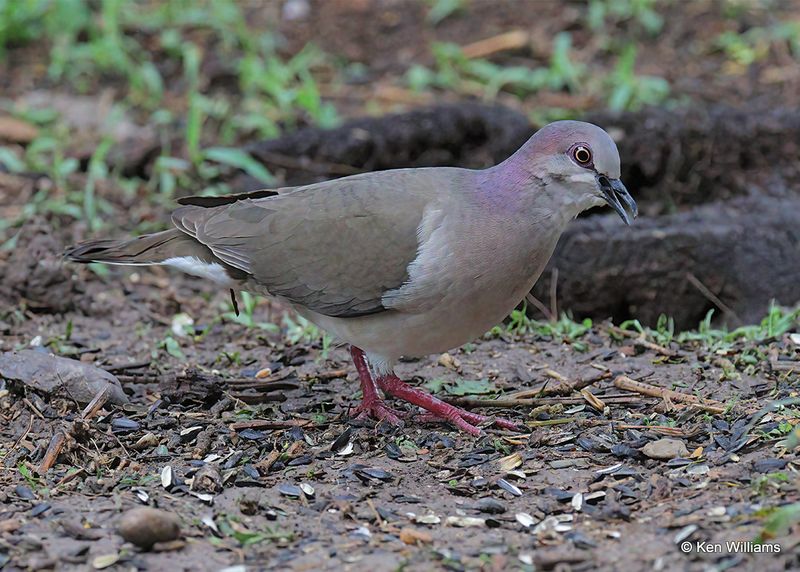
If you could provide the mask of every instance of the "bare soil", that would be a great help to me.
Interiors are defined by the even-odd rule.
[[[488,337],[448,355],[400,364],[400,375],[451,399],[539,399],[506,407],[476,406],[477,411],[514,418],[529,429],[520,435],[490,428],[480,440],[410,418],[402,429],[353,420],[348,413],[359,402],[358,387],[345,347],[323,348],[318,340],[288,343],[284,331],[242,326],[226,317],[228,293],[162,269],[134,271],[112,268],[106,277],[60,262],[62,250],[90,234],[85,224],[61,215],[27,221],[11,251],[0,251],[0,353],[34,346],[108,370],[120,380],[130,403],[84,412],[86,404],[0,378],[0,567],[4,570],[215,570],[243,564],[249,570],[533,570],[786,570],[799,568],[797,525],[773,529],[780,554],[698,553],[696,543],[753,540],[762,535],[775,508],[799,501],[796,456],[781,444],[798,420],[784,410],[764,411],[767,402],[797,397],[800,347],[787,336],[716,350],[700,342],[666,347],[623,336],[603,321],[575,340],[532,333]],[[643,228],[612,244],[604,215],[582,219],[560,250],[559,308],[576,307],[577,315],[654,318],[671,307],[683,325],[693,325],[710,308],[708,296],[686,286],[686,269],[675,262],[674,252],[703,253],[690,271],[743,320],[751,320],[777,286],[790,297],[797,292],[796,268],[797,206],[797,66],[776,52],[745,74],[727,71],[720,53],[700,47],[705,38],[726,28],[717,3],[675,2],[660,39],[641,38],[640,71],[667,77],[690,111],[650,110],[602,120],[620,132],[627,178],[642,192]],[[424,101],[390,100],[382,89],[413,60],[430,64],[430,41],[447,39],[463,44],[520,26],[548,39],[554,30],[571,30],[582,62],[613,66],[578,21],[583,15],[570,3],[473,1],[468,13],[444,20],[433,37],[422,13],[405,2],[313,1],[309,19],[281,25],[289,54],[312,38],[326,51],[366,65],[363,81],[326,94],[346,116],[364,116],[364,101],[384,98],[381,111],[400,111]],[[499,98],[509,109],[488,111],[442,95],[454,105],[448,131],[430,127],[420,140],[419,119],[379,130],[372,145],[306,130],[273,142],[241,141],[285,182],[325,178],[362,170],[428,164],[484,165],[498,160],[532,129],[524,110],[509,96]],[[53,98],[67,90],[48,84],[42,46],[19,47],[0,67],[0,90],[14,99],[42,89]],[[141,505],[162,508],[180,519],[181,537],[143,552],[116,533],[122,515]],[[118,233],[167,220],[168,212],[147,199],[144,185],[132,194],[101,180],[96,195],[117,207],[108,227]],[[43,174],[0,174],[0,216],[13,220],[50,181]],[[723,411],[690,409],[679,397],[655,398],[614,387],[619,376],[721,403]],[[146,177],[160,145],[153,134],[141,134],[114,166]],[[627,269],[632,281],[619,283],[620,270],[597,273],[596,261],[623,264],[647,245],[661,249],[650,265]],[[777,218],[785,232],[784,246],[732,256],[719,238],[768,244]],[[678,440],[687,448],[672,460],[649,458],[642,449],[662,438]],[[578,94],[543,94],[542,104],[573,109],[587,105]],[[265,302],[255,308],[254,322],[281,323],[284,308]],[[181,312],[194,318],[193,337],[173,333],[173,317]],[[548,52],[535,46],[525,53],[507,55],[508,60],[547,62]],[[664,228],[698,230],[683,241],[663,241]],[[228,88],[224,61],[208,88]],[[83,140],[74,152],[85,164],[93,148]],[[177,339],[183,357],[166,352],[165,338]],[[253,16],[279,20],[279,11],[266,7]],[[763,12],[743,22],[742,29],[764,22]],[[546,304],[551,289],[545,279],[538,294]],[[679,548],[684,538],[694,544],[688,555]],[[70,182],[82,186],[87,174],[78,172]],[[588,263],[575,253],[596,252]]]
[[[445,397],[466,380],[491,380],[491,394],[536,396],[545,387],[608,375],[587,387],[602,405],[574,391],[532,405],[479,410],[516,419],[530,428],[520,435],[488,428],[480,440],[456,433],[448,426],[408,421],[404,429],[351,420],[347,412],[358,402],[357,383],[344,348],[334,347],[326,355],[317,344],[286,345],[280,336],[228,322],[216,323],[197,343],[183,343],[184,359],[153,352],[170,328],[168,317],[178,308],[194,317],[198,330],[217,321],[226,293],[209,295],[191,280],[158,272],[115,273],[113,281],[99,281],[83,268],[75,269],[88,288],[76,305],[92,309],[59,315],[26,313],[24,321],[4,325],[3,349],[61,337],[62,352],[115,372],[131,401],[122,407],[106,406],[88,421],[79,419],[83,405],[51,395],[48,399],[17,384],[7,384],[0,400],[3,442],[9,444],[3,462],[0,522],[6,569],[82,569],[108,554],[120,557],[115,569],[217,569],[240,563],[256,569],[334,570],[455,569],[524,569],[528,561],[543,569],[704,569],[714,566],[783,570],[797,566],[796,536],[780,537],[781,555],[682,554],[677,539],[684,535],[692,541],[751,540],[762,532],[764,513],[771,507],[800,500],[793,483],[765,476],[778,471],[795,475],[795,457],[781,448],[773,430],[786,420],[780,412],[754,417],[766,400],[794,395],[800,352],[787,338],[768,344],[773,357],[750,374],[729,371],[743,345],[722,357],[698,346],[646,349],[634,339],[615,340],[607,326],[599,325],[573,343],[532,335],[487,338],[446,358],[402,363],[398,373],[415,383],[436,380]],[[141,552],[114,533],[122,512],[142,504],[164,509],[181,519],[181,540]],[[647,397],[615,388],[612,381],[620,375],[725,403],[730,412],[707,414],[676,401]],[[642,454],[643,445],[666,436],[685,443],[684,459],[656,460]],[[54,468],[37,471],[55,434],[63,431],[68,437]],[[261,304],[255,319],[273,320],[281,308]],[[313,487],[313,495],[290,496],[301,483]],[[273,373],[261,381],[253,375],[267,366]],[[161,478],[167,466],[174,476],[164,487]],[[73,322],[70,340],[63,340],[66,321]],[[30,467],[29,480],[15,469]]]

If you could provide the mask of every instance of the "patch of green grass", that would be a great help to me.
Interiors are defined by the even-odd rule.
[[[640,27],[650,35],[655,35],[663,29],[664,20],[658,11],[659,0],[590,0],[586,17],[589,28],[597,33],[603,33],[621,23],[631,22]]]
[[[244,326],[248,328],[258,328],[270,332],[277,332],[280,328],[274,323],[257,321],[255,317],[255,309],[258,303],[258,297],[245,291],[242,291],[237,293],[241,300],[239,307],[239,314],[236,313],[231,306],[230,311],[223,313],[222,318]]]
[[[756,542],[762,542],[788,534],[790,530],[800,522],[800,503],[794,503],[775,508],[766,509],[759,514],[764,520],[764,525],[761,532],[756,539]]]
[[[267,526],[260,530],[250,530],[246,528],[238,522],[238,518],[232,515],[221,515],[215,518],[215,521],[221,534],[236,541],[240,546],[245,547],[260,543],[266,541],[285,543],[291,542],[294,538],[294,533],[289,531],[285,531],[278,527],[273,527]]]
[[[442,21],[452,15],[465,10],[468,4],[468,0],[425,0],[429,7],[426,17],[426,22],[433,26],[437,25]]]
[[[513,310],[506,323],[494,327],[487,335],[495,337],[506,333],[520,336],[528,334],[534,334],[572,344],[579,351],[584,351],[588,347],[578,339],[584,335],[593,327],[592,319],[586,318],[579,322],[574,321],[569,314],[563,313],[557,321],[534,320],[527,315],[527,303],[523,302],[522,308]]]
[[[729,349],[738,341],[754,342],[758,343],[777,338],[800,326],[800,308],[793,310],[786,310],[773,303],[763,321],[757,324],[743,326],[730,330],[726,328],[717,328],[712,325],[715,310],[710,310],[695,330],[681,332],[676,336],[674,332],[674,321],[664,315],[660,316],[655,329],[643,327],[638,320],[629,320],[619,324],[621,329],[637,331],[649,337],[659,344],[666,345],[674,340],[680,343],[698,342],[709,347],[712,351]],[[744,363],[753,363],[764,356],[752,349],[743,353]]]
[[[800,59],[800,22],[790,20],[763,27],[753,27],[744,32],[728,31],[721,33],[714,42],[714,46],[725,54],[729,61],[740,66],[745,67],[765,59],[776,44],[784,43],[794,58]]]
[[[609,76],[605,89],[608,108],[613,111],[636,110],[647,105],[659,105],[666,101],[670,93],[669,83],[662,77],[635,74],[635,65],[637,50],[635,44],[629,44],[622,51],[612,72]]]
[[[178,188],[190,188],[201,194],[224,193],[230,190],[216,181],[225,169],[240,169],[266,185],[275,182],[265,167],[237,147],[244,137],[275,137],[301,120],[328,127],[339,122],[334,106],[322,98],[314,71],[328,64],[326,55],[310,45],[291,57],[279,55],[276,38],[270,30],[256,29],[247,21],[243,6],[234,0],[199,0],[188,4],[182,0],[165,0],[145,4],[120,0],[99,0],[95,4],[78,0],[0,0],[0,58],[13,47],[36,42],[50,52],[46,62],[48,80],[68,85],[80,93],[95,93],[112,82],[126,109],[159,129],[162,148],[146,183],[147,199],[162,207]],[[78,161],[68,155],[72,133],[63,127],[52,110],[11,109],[27,121],[43,125],[39,135],[21,155],[16,148],[0,147],[0,164],[13,173],[37,173],[47,175],[53,185],[38,192],[26,206],[19,221],[4,221],[3,228],[13,227],[35,214],[47,213],[85,220],[94,233],[115,209],[97,193],[97,182],[112,177],[118,185],[135,191],[144,183],[112,173],[106,161],[112,142],[101,140],[84,174]],[[214,56],[233,74],[238,92],[210,92],[207,61]]]
[[[304,343],[309,344],[320,343],[322,347],[321,359],[327,359],[330,348],[333,342],[333,338],[325,332],[319,329],[316,325],[299,315],[291,315],[287,313],[284,316],[283,321],[287,342],[293,345],[299,343]]]
[[[567,89],[573,91],[578,87],[584,68],[575,62],[570,55],[571,45],[571,35],[563,32],[556,35],[553,42],[553,51],[548,67],[532,69],[526,66],[504,66],[493,63],[485,59],[471,59],[466,57],[458,45],[450,43],[434,43],[431,48],[435,59],[435,67],[432,69],[419,65],[412,66],[407,73],[407,82],[414,91],[422,91],[435,88],[469,94],[480,95],[486,99],[493,99],[501,91],[507,91],[521,97],[546,89],[555,90]]]

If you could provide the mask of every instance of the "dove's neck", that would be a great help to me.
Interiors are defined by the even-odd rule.
[[[513,156],[506,161],[496,166],[480,172],[479,188],[481,196],[487,207],[509,211],[535,211],[539,213],[547,212],[554,222],[565,223],[573,219],[581,212],[595,205],[595,201],[590,194],[579,192],[571,182],[551,175],[543,171],[539,172]]]

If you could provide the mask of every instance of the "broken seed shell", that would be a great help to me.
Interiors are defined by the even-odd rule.
[[[162,486],[166,489],[168,489],[172,486],[173,482],[173,471],[171,466],[167,465],[162,469],[160,477]]]
[[[278,486],[278,490],[280,494],[292,498],[299,498],[302,496],[303,492],[301,488],[295,485],[287,483],[283,483]]]

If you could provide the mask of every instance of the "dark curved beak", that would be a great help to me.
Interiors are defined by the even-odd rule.
[[[598,183],[606,201],[617,213],[627,225],[631,225],[633,221],[638,215],[638,208],[636,203],[620,179],[610,179],[604,175],[598,175]]]

